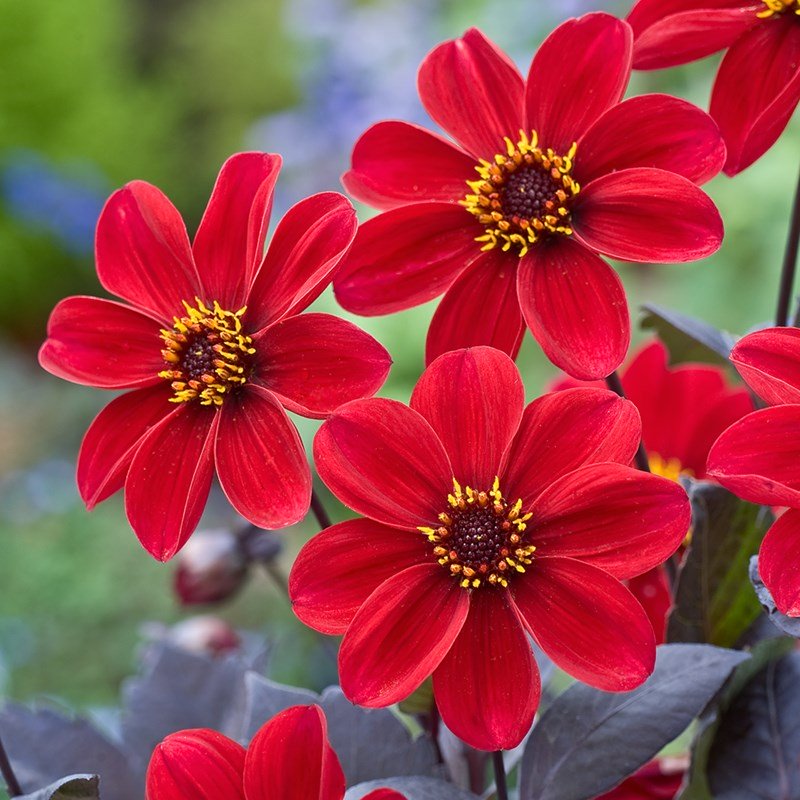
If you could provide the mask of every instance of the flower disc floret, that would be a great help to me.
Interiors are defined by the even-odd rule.
[[[463,487],[453,478],[453,492],[447,497],[448,509],[439,515],[440,527],[419,527],[434,546],[433,553],[440,564],[448,569],[451,575],[458,577],[461,588],[476,589],[485,584],[508,587],[508,577],[516,572],[525,573],[525,566],[531,564],[535,546],[525,543],[526,522],[533,516],[531,512],[522,514],[522,499],[510,506],[500,491],[499,478],[496,476],[490,491],[479,491],[467,486]]]
[[[471,192],[460,203],[486,227],[486,233],[475,238],[482,243],[484,251],[499,247],[505,252],[514,248],[520,257],[524,256],[530,247],[548,233],[571,235],[569,203],[581,188],[571,175],[578,144],[574,143],[565,156],[559,155],[549,148],[540,149],[538,133],[533,130],[530,135],[520,130],[520,139],[515,143],[505,136],[506,152],[497,154],[491,162],[482,159],[475,168],[479,176],[478,180],[466,182]]]
[[[246,308],[233,312],[224,310],[215,300],[210,309],[196,297],[196,307],[183,300],[186,316],[179,318],[175,316],[173,330],[161,329],[161,337],[165,345],[162,354],[168,368],[158,373],[160,377],[169,380],[175,393],[169,402],[182,403],[198,399],[201,405],[221,406],[225,397],[233,389],[246,383],[250,369],[251,358],[255,353],[251,337],[243,333],[241,320]]]

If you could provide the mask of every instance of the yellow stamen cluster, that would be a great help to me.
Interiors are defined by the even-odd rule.
[[[650,471],[654,474],[677,482],[682,474],[689,474],[689,471],[684,469],[679,459],[675,457],[664,459],[657,453],[650,452],[648,456]]]
[[[459,580],[460,586],[466,589],[476,589],[485,583],[494,586],[507,587],[510,574],[524,573],[526,566],[531,564],[535,546],[524,542],[524,533],[532,513],[522,513],[522,500],[510,505],[502,496],[497,476],[490,491],[478,491],[468,486],[463,487],[453,478],[453,492],[447,496],[448,510],[440,514],[438,527],[419,527],[434,546],[433,553],[440,564]]]
[[[181,318],[175,317],[173,330],[160,330],[165,347],[161,352],[168,369],[159,372],[159,377],[169,380],[175,393],[170,402],[180,403],[198,399],[201,405],[221,406],[225,397],[234,388],[247,382],[250,357],[255,353],[251,338],[242,332],[241,318],[246,308],[233,312],[223,310],[216,301],[210,309],[197,297],[195,307],[183,300],[186,316]]]
[[[486,232],[475,240],[483,244],[482,251],[500,247],[505,251],[515,248],[521,258],[546,233],[571,235],[569,201],[580,192],[580,186],[571,176],[577,146],[575,142],[565,156],[559,155],[549,148],[543,151],[538,145],[538,136],[535,130],[530,135],[520,130],[520,138],[516,143],[506,136],[506,152],[495,155],[493,163],[482,159],[475,168],[479,176],[478,180],[466,182],[471,192],[460,203],[485,226]],[[537,177],[537,189],[546,188],[546,196],[536,203],[536,211],[528,215],[520,215],[503,194],[509,190],[509,182],[525,174]],[[527,189],[523,186],[513,188],[524,193]]]
[[[648,455],[648,460],[651,473],[679,483],[680,476],[693,476],[693,471],[684,467],[679,459],[674,457],[666,459],[662,458],[658,453],[650,452]],[[693,528],[691,526],[685,536],[683,544],[687,547],[691,541]]]
[[[766,8],[756,14],[759,18],[766,19],[786,12],[793,8],[795,14],[800,15],[800,2],[797,0],[762,0]]]

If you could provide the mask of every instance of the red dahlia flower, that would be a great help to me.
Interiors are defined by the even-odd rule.
[[[687,767],[684,759],[676,758],[665,758],[651,761],[615,788],[604,794],[597,796],[596,800],[672,800],[681,788]]]
[[[545,395],[524,408],[524,391],[518,370],[508,356],[492,348],[481,347],[444,354],[424,371],[407,406],[387,399],[368,399],[344,405],[323,424],[315,440],[315,462],[323,480],[343,503],[365,516],[326,528],[302,548],[289,579],[295,613],[309,626],[329,634],[344,634],[339,663],[342,689],[351,701],[368,707],[385,706],[405,698],[431,674],[437,705],[446,724],[469,745],[489,751],[517,746],[529,728],[539,701],[540,679],[526,635],[530,633],[555,663],[577,678],[604,690],[623,691],[639,685],[653,670],[655,637],[644,611],[620,580],[645,572],[675,552],[691,523],[687,496],[677,483],[629,468],[641,431],[635,406],[607,391],[584,387]]]
[[[656,340],[640,347],[621,374],[621,381],[627,398],[637,406],[641,419],[643,441],[649,457],[650,467],[654,473],[676,480],[682,473],[701,480],[707,477],[706,462],[709,450],[721,432],[734,422],[754,410],[753,402],[747,389],[729,387],[724,368],[697,364],[684,364],[669,368],[667,348],[660,341]],[[553,384],[554,390],[587,384],[566,378]]]
[[[205,729],[184,730],[167,736],[153,751],[146,778],[146,800],[343,800],[345,789],[345,779],[338,759],[327,738],[327,723],[322,709],[314,705],[292,707],[277,714],[257,732],[247,749],[216,731]],[[379,789],[367,795],[365,800],[404,800],[399,793],[386,789]]]
[[[738,342],[731,354],[731,359],[749,386],[771,406],[745,416],[726,430],[715,443],[709,456],[709,473],[721,483],[741,497],[752,502],[790,507],[771,527],[762,543],[759,555],[759,572],[781,613],[800,618],[800,330],[793,328],[772,328],[747,335]]]
[[[711,255],[722,241],[722,222],[712,202],[696,185],[716,175],[725,160],[725,149],[715,123],[697,107],[666,95],[646,95],[621,102],[631,71],[632,33],[627,23],[597,12],[560,25],[538,49],[525,82],[508,57],[476,29],[435,48],[422,63],[418,80],[421,99],[432,118],[455,139],[455,143],[405,122],[385,121],[371,127],[357,143],[343,184],[353,196],[385,212],[363,224],[334,282],[337,298],[346,309],[364,315],[386,314],[426,302],[445,292],[427,335],[427,363],[448,350],[479,344],[490,344],[515,357],[527,323],[549,359],[576,378],[595,379],[609,375],[623,360],[630,340],[629,314],[620,278],[598,254],[629,261],[685,262]]]
[[[639,349],[620,376],[627,398],[636,405],[642,421],[642,438],[649,457],[650,468],[653,473],[675,480],[683,474],[700,479],[706,478],[706,460],[712,444],[723,430],[753,409],[753,403],[746,389],[728,387],[724,369],[705,365],[686,364],[670,368],[668,364],[668,351],[660,341],[656,340]],[[647,611],[659,642],[664,642],[666,616],[672,605],[672,595],[661,566],[629,581],[628,586]],[[562,389],[586,384],[567,378],[554,384],[553,388]]]
[[[710,112],[722,132],[728,151],[724,172],[733,176],[751,165],[768,150],[784,130],[800,100],[800,3],[796,0],[638,0],[627,19],[636,35],[633,66],[637,69],[656,69],[690,62],[727,48],[711,93]]]
[[[96,418],[85,435],[78,460],[77,479],[81,495],[89,509],[124,486],[127,517],[144,547],[157,559],[167,560],[179,550],[199,522],[215,469],[223,490],[236,510],[255,525],[276,529],[299,521],[309,509],[311,485],[310,472],[300,438],[283,407],[308,417],[323,417],[343,402],[373,394],[385,380],[391,362],[384,348],[356,326],[327,314],[299,314],[321,293],[353,238],[357,221],[350,203],[337,193],[323,193],[299,202],[281,219],[266,255],[262,253],[281,157],[269,154],[241,153],[226,161],[192,245],[178,211],[156,187],[136,180],[111,195],[99,219],[96,237],[97,274],[103,287],[128,303],[90,297],[69,297],[57,305],[49,319],[48,338],[38,354],[42,366],[56,376],[103,389],[134,389],[111,402]]]

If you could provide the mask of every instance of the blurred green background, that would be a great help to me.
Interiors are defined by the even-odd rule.
[[[157,564],[142,551],[126,523],[119,495],[88,515],[74,489],[73,466],[81,435],[109,395],[58,381],[38,368],[35,356],[51,308],[63,295],[99,292],[92,261],[92,230],[105,197],[124,181],[140,177],[159,185],[174,201],[194,230],[222,160],[239,149],[280,151],[286,160],[275,215],[309,192],[336,188],[354,139],[371,122],[387,117],[426,121],[415,94],[415,72],[422,55],[436,43],[477,24],[526,67],[535,46],[561,18],[601,7],[623,13],[629,4],[587,0],[544,4],[541,0],[89,0],[59,4],[48,0],[0,0],[0,516],[0,693],[23,699],[50,693],[79,706],[113,703],[120,680],[132,670],[143,624],[170,625],[188,616],[175,602],[171,586],[174,566]],[[634,318],[641,301],[657,301],[739,333],[772,317],[800,138],[796,119],[781,141],[761,162],[733,181],[720,177],[708,187],[726,219],[727,239],[719,255],[691,266],[621,266]],[[274,644],[270,673],[277,679],[318,687],[334,679],[333,667],[319,653],[319,642],[293,618],[282,595],[265,576],[255,576],[235,600],[214,612],[234,625],[265,633]],[[392,352],[395,364],[383,394],[406,400],[422,366],[424,339],[433,304],[388,318],[358,320]],[[630,92],[670,91],[705,106],[717,59],[668,72],[636,75]],[[531,398],[539,393],[553,371],[529,336],[519,361]],[[287,572],[293,553],[315,529],[311,521],[289,532],[281,566]],[[210,524],[231,520],[225,509],[212,503]],[[317,423],[297,420],[305,440],[310,441]],[[320,309],[338,311],[329,291],[317,302]]]

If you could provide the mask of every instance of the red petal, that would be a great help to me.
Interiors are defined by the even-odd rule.
[[[348,311],[369,316],[386,314],[412,307],[431,300],[447,289],[463,269],[478,256],[480,249],[474,238],[484,230],[478,222],[461,207],[450,204],[428,202],[413,204],[385,212],[361,225],[353,245],[336,276],[334,286],[337,300]]]
[[[310,304],[327,286],[334,271],[353,241],[357,226],[356,214],[350,202],[339,193],[327,192],[306,198],[290,208],[278,224],[247,300],[246,324],[250,330],[257,331],[285,316],[298,313]]]
[[[388,527],[364,518],[360,518],[336,524],[324,530],[314,537],[302,548],[293,565],[289,580],[289,592],[294,613],[307,625],[323,633],[336,635],[344,633],[358,610],[377,587],[395,574],[411,566],[430,560],[429,548],[423,535]]]
[[[418,126],[399,121],[384,121],[370,127],[356,143],[352,156],[352,168],[343,176],[342,181],[348,193],[360,201],[379,209],[388,209],[409,203],[424,201],[453,202],[463,198],[468,190],[466,181],[475,178],[475,160],[445,139]]]
[[[754,410],[753,398],[745,388],[735,390],[724,390],[717,395],[709,399],[708,406],[693,421],[692,431],[681,445],[683,449],[676,454],[685,468],[691,470],[696,478],[705,478],[707,457],[713,444],[725,429]]]
[[[142,439],[151,427],[176,409],[169,401],[172,391],[166,382],[157,386],[124,394],[107,405],[92,422],[84,437],[78,458],[77,471],[77,482],[81,496],[89,510],[122,488],[131,461]]]
[[[641,433],[638,414],[633,404],[606,390],[593,388],[575,388],[544,395],[527,406],[507,460],[508,465],[502,480],[503,492],[513,501],[519,498],[523,500],[523,507],[527,507],[549,486],[561,477],[586,464],[613,461],[629,465],[637,450]]]
[[[300,521],[308,513],[311,497],[311,474],[302,442],[296,429],[273,394],[260,386],[248,384],[240,394],[228,398],[221,409],[218,434],[215,445],[215,459],[220,483],[231,504],[242,516],[258,527],[272,529],[285,527]]]
[[[211,409],[193,403],[182,404],[159,424],[153,426],[140,443],[131,463],[125,485],[125,505],[128,519],[143,547],[158,560],[167,561],[177,553],[197,526],[207,499],[213,474],[213,446],[217,428],[217,414]]]
[[[455,642],[433,675],[433,686],[437,706],[447,727],[471,747],[487,751],[510,749],[518,745],[530,729],[539,701],[541,688],[539,674],[526,633],[507,592],[490,589],[475,592],[471,595],[469,614]]]
[[[355,616],[343,640],[339,655],[339,669],[342,690],[351,702],[368,707],[387,706],[406,698],[439,666],[465,622],[470,607],[470,595],[436,563],[416,565],[400,572],[379,586],[370,596]]]
[[[424,60],[418,73],[418,87],[421,100],[431,117],[472,155],[489,160],[497,153],[506,151],[503,140],[507,135],[515,139],[524,123],[523,96],[524,89],[522,77],[508,56],[478,30],[472,27],[462,38],[439,44]]]
[[[652,672],[655,662],[655,639],[652,627],[643,609],[630,592],[617,580],[595,566],[566,558],[537,558],[534,553],[534,562],[524,576],[517,576],[510,586],[515,601],[535,639],[549,657],[560,667],[574,677],[596,688],[607,691],[629,691],[640,685]]]
[[[723,432],[712,448],[708,458],[708,474],[743,499],[753,502],[776,505],[800,506],[800,405],[784,405],[756,411],[744,417]]]
[[[48,324],[48,338],[41,348],[39,354],[39,364],[50,373],[73,382],[105,389],[141,387],[164,382],[157,374],[166,367],[161,352],[163,344],[159,336],[160,322],[124,304],[98,298],[77,296],[66,298],[58,303],[51,314]]]
[[[406,798],[401,794],[391,789],[385,788],[379,788],[363,796],[362,800],[406,800]]]
[[[222,167],[193,244],[194,257],[207,300],[217,300],[224,308],[236,310],[243,306],[255,272],[263,257],[264,242],[272,206],[274,188],[282,162],[280,155],[252,152],[237,154],[229,158]]]
[[[605,111],[620,101],[628,83],[631,70],[632,32],[627,23],[605,13],[592,13],[565,22],[549,35],[534,56],[528,76],[526,101],[528,126],[538,132],[541,145],[563,155]]]
[[[800,403],[800,331],[796,328],[773,328],[752,333],[742,338],[735,346],[730,357],[739,372],[751,388],[770,405]]]
[[[647,450],[666,459],[677,455],[672,446],[673,425],[681,418],[672,412],[678,402],[681,406],[678,412],[682,414],[694,407],[690,405],[695,396],[685,402],[669,391],[670,375],[667,365],[669,353],[663,343],[655,339],[637,350],[621,374],[621,379],[626,396],[638,409],[642,423],[642,435]]]
[[[770,528],[761,545],[758,562],[760,575],[772,595],[778,609],[781,613],[794,617],[800,617],[800,510],[789,510],[782,514]]]
[[[787,125],[800,99],[800,27],[794,14],[788,13],[783,17],[755,26],[735,42],[723,59],[712,92],[710,112],[718,124],[728,147],[728,159],[724,170],[729,176],[739,173],[763,155],[776,141]]]
[[[597,796],[594,800],[673,800],[677,797],[687,771],[688,763],[679,756],[674,758],[665,757],[661,759],[652,760],[612,790]]]
[[[635,69],[657,69],[679,65],[703,58],[730,46],[749,28],[760,23],[756,13],[764,8],[762,4],[745,0],[704,0],[700,4],[695,0],[641,0],[633,8],[627,19],[635,34],[633,64]]]
[[[425,370],[415,388],[410,401],[410,406],[428,420],[449,454],[454,473],[459,481],[479,490],[489,489],[495,476],[500,473],[503,458],[520,423],[524,404],[524,387],[518,370],[511,359],[499,351],[488,347],[479,347],[447,353],[440,357]]]
[[[521,260],[517,281],[518,298],[526,323],[550,360],[573,377],[585,380],[603,378],[615,370],[623,360],[630,342],[630,322],[624,289],[618,275],[605,261],[572,238],[560,236],[537,245]]]
[[[183,313],[182,301],[192,301],[200,292],[200,283],[193,261],[187,232],[180,214],[164,194],[154,186],[142,181],[134,181],[114,193],[107,202],[99,218],[96,235],[96,266],[99,279],[105,289],[137,306],[155,313],[164,320],[171,320],[174,315]]]
[[[369,399],[350,403],[342,407],[321,426],[314,440],[314,460],[321,478],[343,503],[357,512],[380,522],[403,528],[415,529],[419,526],[432,524],[444,509],[447,495],[452,489],[453,474],[446,452],[432,428],[422,416],[401,403],[386,399]]]
[[[696,469],[685,461],[685,453],[698,433],[698,423],[715,398],[726,390],[722,370],[710,367],[688,365],[670,369],[667,365],[668,351],[660,341],[653,341],[637,353],[622,375],[622,381],[626,396],[638,407],[642,420],[643,438],[647,451],[664,459],[678,458],[684,468]],[[702,458],[701,470],[705,468],[705,458],[715,435],[708,443]]]
[[[258,731],[248,747],[244,768],[244,785],[247,800],[343,800],[345,789],[345,779],[340,763],[327,738],[327,723],[322,709],[316,705],[291,707],[277,714]]]
[[[545,490],[533,505],[534,517],[528,525],[529,540],[537,546],[536,555],[574,558],[594,565],[620,579],[636,576],[662,563],[676,551],[689,531],[691,520],[690,505],[685,491],[677,482],[619,464],[601,463],[586,466],[564,476]]]
[[[525,329],[517,298],[516,281],[517,257],[493,250],[482,254],[459,276],[445,294],[433,316],[426,341],[426,363],[430,363],[441,354],[464,347],[488,345],[516,358],[523,338]]]
[[[748,392],[744,389],[727,389],[722,368],[688,364],[671,368],[667,367],[668,352],[663,344],[656,340],[641,348],[622,374],[622,382],[626,395],[638,408],[642,421],[643,440],[648,454],[667,460],[676,458],[683,469],[690,470],[697,479],[705,477],[707,456],[712,444],[724,429],[754,409]]]
[[[692,261],[711,255],[719,249],[723,235],[723,224],[716,206],[706,194],[685,177],[659,169],[633,168],[605,175],[584,187],[577,199],[573,213],[573,227],[577,238],[592,249],[621,260],[667,263]]]
[[[385,348],[371,336],[353,324],[329,314],[310,313],[284,319],[261,332],[253,341],[259,358],[258,379],[290,410],[303,416],[323,418],[344,403],[373,395],[384,383],[391,365],[391,358]]]
[[[666,642],[666,632],[667,616],[673,604],[672,595],[663,566],[658,566],[639,576],[635,576],[626,582],[629,589],[633,595],[642,606],[654,630],[657,645]]]
[[[697,184],[702,184],[719,173],[725,161],[726,149],[717,125],[708,114],[693,104],[668,95],[652,94],[632,98],[612,107],[595,122],[580,142],[574,172],[576,178],[582,186],[606,173],[637,167],[652,167],[679,174]]]
[[[245,800],[242,778],[245,761],[245,748],[218,732],[206,729],[191,729],[168,735],[154,750],[148,767],[146,779],[146,800]]]

